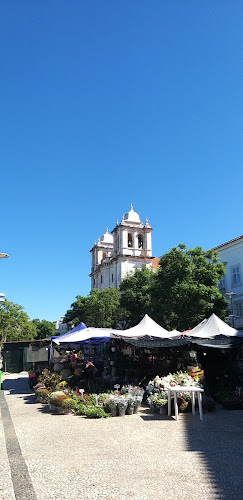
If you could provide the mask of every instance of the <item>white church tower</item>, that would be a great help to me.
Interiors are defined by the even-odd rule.
[[[123,215],[120,224],[117,219],[116,226],[109,235],[107,227],[103,236],[98,239],[98,243],[95,242],[91,252],[92,257],[91,272],[91,289],[95,288],[102,290],[110,286],[118,288],[122,279],[126,276],[134,272],[136,268],[141,268],[143,264],[147,267],[152,267],[152,242],[151,235],[152,229],[148,222],[147,217],[145,224],[142,223],[138,214],[133,209],[132,204],[130,209],[125,216]]]

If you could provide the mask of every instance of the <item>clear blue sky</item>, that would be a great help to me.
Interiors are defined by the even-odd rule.
[[[95,238],[105,232],[106,224],[110,231],[132,203],[143,221],[147,215],[153,228],[153,256],[159,256],[181,241],[191,247],[199,245],[207,249],[242,234],[242,191],[243,179],[242,158],[242,91],[243,5],[241,0],[168,1],[134,0],[80,0],[24,1],[13,0],[0,3],[0,89],[1,101],[0,124],[0,184],[1,202],[0,251],[8,253],[11,258],[0,261],[0,291],[5,293],[8,299],[22,305],[31,318],[55,320],[65,313],[77,294],[88,295],[90,288],[90,249]]]

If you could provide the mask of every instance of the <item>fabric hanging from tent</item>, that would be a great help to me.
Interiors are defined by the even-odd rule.
[[[206,347],[214,348],[223,349],[235,348],[241,345],[243,345],[243,337],[235,338],[229,338],[218,336],[216,338],[206,339],[190,339],[190,342],[199,346]]]
[[[123,338],[122,340],[123,340],[127,343],[139,348],[146,348],[150,349],[164,347],[178,347],[183,345],[187,345],[191,343],[190,339],[179,338],[175,339],[169,339],[159,340],[153,339],[149,340],[143,339],[127,339]]]

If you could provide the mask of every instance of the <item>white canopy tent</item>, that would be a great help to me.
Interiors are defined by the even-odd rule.
[[[102,339],[109,339],[111,335],[112,332],[116,332],[118,330],[115,330],[107,328],[98,328],[88,327],[90,328],[85,328],[81,330],[68,334],[52,339],[53,343],[57,344],[57,345],[73,343],[77,343],[85,341],[91,339],[101,340]]]
[[[236,330],[236,329],[231,327],[223,321],[216,315],[212,314],[208,319],[205,319],[201,322],[189,332],[186,333],[186,336],[191,338],[212,339],[220,335],[221,336],[237,338],[243,338],[243,331]]]
[[[139,324],[131,328],[124,330],[113,330],[111,336],[112,338],[129,339],[133,339],[150,338],[150,340],[154,338],[159,339],[169,339],[174,338],[179,336],[181,334],[178,332],[170,332],[163,328],[159,325],[151,318],[146,314],[143,319],[139,323]]]

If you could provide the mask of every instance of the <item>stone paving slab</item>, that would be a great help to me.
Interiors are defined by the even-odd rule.
[[[14,490],[13,489],[10,468],[6,448],[5,439],[1,415],[0,418],[0,473],[0,500],[15,500]]]
[[[33,485],[38,500],[66,500],[87,499],[116,500],[121,499],[146,500],[151,498],[173,500],[236,500],[242,498],[243,484],[240,472],[243,463],[242,448],[242,423],[243,413],[222,411],[205,414],[203,422],[189,414],[180,416],[178,421],[150,414],[144,407],[138,415],[95,420],[69,415],[52,415],[45,405],[37,404],[28,390],[26,379],[20,374],[16,385],[16,375],[4,377],[9,390],[4,391],[16,433]],[[11,390],[11,383],[16,392]]]

